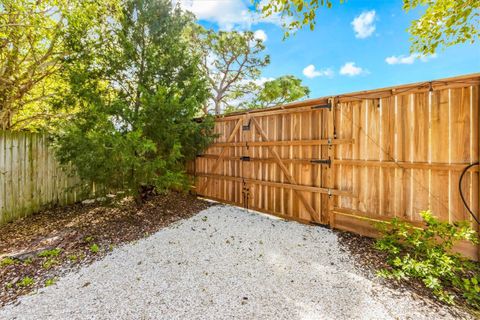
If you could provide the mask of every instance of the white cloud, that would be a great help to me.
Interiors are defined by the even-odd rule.
[[[261,29],[254,31],[254,35],[255,39],[261,40],[263,42],[267,41],[268,37],[265,31]]]
[[[329,77],[333,76],[333,71],[329,68],[321,70],[316,70],[315,66],[312,64],[309,65],[303,69],[303,75],[304,75],[308,78],[313,78],[321,76],[325,76]]]
[[[246,0],[174,0],[174,4],[180,4],[181,8],[194,13],[197,19],[209,21],[217,24],[221,30],[247,30],[251,28],[251,26],[261,22],[268,23],[272,23],[280,26],[282,22],[281,16],[277,14],[264,18],[260,14],[249,9],[250,2]]]
[[[372,11],[367,11],[362,13],[358,16],[354,18],[354,19],[351,23],[355,32],[355,37],[362,39],[366,38],[372,35],[376,28],[375,23],[376,18],[376,14],[375,10],[370,10]]]
[[[341,67],[340,72],[341,75],[354,76],[366,73],[368,72],[360,67],[356,66],[355,67],[355,62],[347,62]]]
[[[418,59],[423,62],[426,62],[434,58],[436,58],[436,54],[430,55],[429,56],[421,55],[417,53],[407,56],[403,55],[397,56],[392,56],[388,57],[385,59],[386,63],[391,65],[400,64],[412,64],[414,63],[416,59]]]

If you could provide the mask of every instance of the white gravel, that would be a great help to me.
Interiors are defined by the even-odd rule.
[[[356,270],[348,253],[341,251],[335,234],[328,229],[279,220],[227,206],[214,206],[187,220],[182,221],[140,241],[117,248],[104,259],[60,279],[57,284],[20,299],[20,304],[7,306],[0,310],[0,319],[369,319],[454,319],[448,310],[406,293],[390,289],[369,280]]]

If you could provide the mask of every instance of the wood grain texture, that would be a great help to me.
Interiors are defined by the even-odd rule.
[[[48,206],[70,204],[85,198],[89,192],[74,173],[72,169],[62,166],[56,161],[53,151],[49,147],[46,135],[20,132],[10,132],[0,131],[0,224],[35,213]]]
[[[480,74],[452,79],[433,81],[431,86],[427,84],[408,85],[312,100],[266,110],[235,114],[217,119],[216,126],[227,125],[229,129],[197,161],[197,168],[202,167],[196,183],[218,180],[239,190],[246,185],[249,207],[298,221],[317,222],[363,234],[373,235],[372,227],[364,220],[383,220],[397,217],[415,224],[421,222],[420,211],[429,209],[442,220],[452,222],[464,220],[474,223],[461,202],[458,190],[458,182],[461,171],[469,164],[479,160],[479,92]],[[479,212],[479,168],[471,169],[465,177],[462,188],[473,212]],[[227,141],[238,119],[252,119],[250,131],[244,131],[241,139]],[[241,171],[212,172],[213,163],[221,158],[231,168],[243,167]],[[230,192],[216,194],[208,188],[204,196],[211,196],[242,205],[241,200],[229,198]],[[332,110],[311,108],[316,105],[325,104],[333,99]],[[331,165],[311,163],[316,159],[332,160]],[[251,161],[242,161],[241,156],[249,156]],[[475,252],[469,248],[467,253]]]

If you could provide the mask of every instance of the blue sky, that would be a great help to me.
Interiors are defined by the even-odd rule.
[[[350,0],[341,5],[334,1],[333,9],[320,9],[317,13],[317,24],[315,30],[304,29],[284,41],[279,16],[265,20],[248,10],[249,0],[182,0],[185,7],[195,13],[203,25],[216,29],[255,30],[260,37],[265,37],[266,52],[271,56],[271,64],[263,70],[262,78],[274,78],[288,74],[298,76],[311,90],[310,98],[377,88],[420,81],[430,80],[471,73],[480,72],[480,43],[453,46],[437,52],[436,56],[420,59],[410,56],[409,50],[410,44],[407,29],[411,21],[419,17],[423,10],[417,10],[407,13],[402,11],[402,0],[382,1],[360,1]]]

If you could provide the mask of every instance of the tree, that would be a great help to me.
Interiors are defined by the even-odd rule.
[[[72,53],[65,66],[64,75],[69,81],[69,88],[58,103],[80,106],[80,111],[68,127],[57,134],[56,143],[57,155],[62,163],[72,163],[84,180],[101,185],[107,189],[127,190],[138,196],[142,186],[153,186],[158,190],[186,187],[187,181],[184,171],[185,161],[191,159],[211,141],[212,121],[208,117],[202,122],[193,121],[195,114],[200,110],[208,95],[205,77],[199,66],[199,57],[192,54],[185,30],[192,23],[192,17],[183,13],[179,8],[173,8],[169,0],[126,0],[118,17],[110,17],[109,24],[97,30],[96,34],[87,34],[80,43],[74,41],[70,43]]]
[[[299,100],[308,96],[310,92],[309,87],[302,85],[302,80],[292,75],[286,75],[270,81],[268,81],[257,87],[252,92],[248,100],[242,102],[237,106],[227,107],[226,112],[234,112],[240,110],[266,108],[281,105]]]
[[[425,55],[432,54],[440,47],[448,47],[456,44],[469,42],[473,43],[478,40],[480,32],[480,1],[476,0],[404,0],[404,10],[407,12],[420,6],[427,6],[425,13],[417,20],[412,22],[409,31],[412,36],[412,42],[411,51],[421,53]]]
[[[285,75],[274,80],[265,82],[262,88],[254,101],[254,108],[263,108],[280,105],[296,101],[306,97],[311,93],[308,87],[302,85],[302,80],[292,75]]]
[[[426,6],[425,13],[417,20],[412,21],[409,31],[412,36],[411,52],[418,53],[425,55],[432,54],[439,48],[443,48],[460,43],[464,43],[468,42],[473,43],[478,40],[480,29],[480,1],[476,0],[403,0],[403,7],[406,12],[421,6]],[[306,1],[302,0],[272,0],[266,3],[260,0],[254,0],[255,5],[266,17],[278,13],[287,18],[284,25],[286,30],[284,35],[288,37],[290,33],[307,25],[313,30],[315,26],[317,10],[322,6],[329,8],[332,7],[332,1],[328,0],[310,0]],[[340,4],[345,1],[339,0]]]
[[[233,31],[229,32],[221,31],[217,33],[211,30],[205,30],[202,26],[193,31],[193,43],[197,43],[197,49],[201,52],[202,58],[201,65],[208,78],[211,92],[209,101],[214,110],[215,114],[220,114],[223,108],[228,107],[233,102],[250,93],[254,86],[253,80],[257,79],[260,75],[260,69],[269,64],[269,56],[262,53],[265,48],[262,40],[255,38],[253,33],[249,31],[243,32]],[[208,113],[208,106],[204,110]]]
[[[64,44],[65,36],[76,29],[87,30],[98,22],[97,18],[103,15],[114,5],[115,1],[111,0],[99,2],[94,0],[81,1],[55,0],[36,1],[32,0],[0,0],[0,128],[4,130],[9,129],[21,129],[32,121],[44,118],[57,117],[62,112],[53,112],[44,101],[60,90],[61,79],[55,78],[66,54]]]

